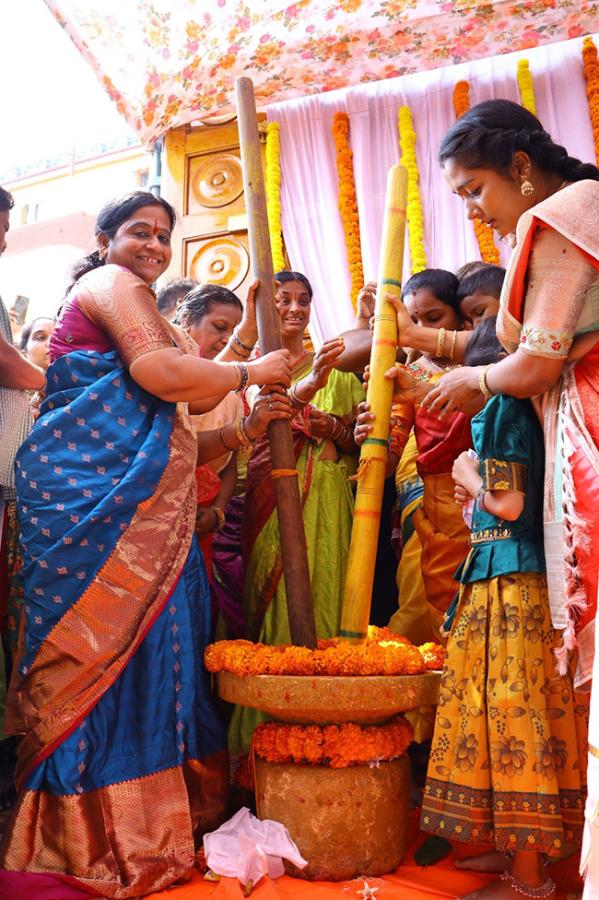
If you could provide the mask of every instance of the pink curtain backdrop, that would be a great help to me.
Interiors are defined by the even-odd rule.
[[[435,157],[439,142],[454,120],[453,87],[461,79],[469,80],[471,105],[494,97],[519,101],[516,73],[518,58],[528,58],[533,76],[538,116],[553,138],[566,146],[570,154],[595,163],[594,148],[582,67],[581,40],[577,39],[527,51],[350,88],[268,106],[268,120],[280,122],[283,232],[292,267],[306,274],[314,288],[311,333],[317,344],[352,326],[353,312],[349,296],[349,275],[342,228],[337,207],[337,180],[334,143],[331,132],[334,113],[343,111],[349,114],[360,219],[363,266],[366,280],[376,280],[386,181],[389,166],[399,161],[398,108],[407,102],[413,113],[424,214],[427,265],[454,271],[465,262],[480,258],[472,226],[465,218],[460,200],[449,192]],[[410,274],[409,253],[406,246],[404,281]],[[504,264],[510,255],[505,245],[501,249]]]

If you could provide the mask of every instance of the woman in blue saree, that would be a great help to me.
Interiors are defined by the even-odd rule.
[[[209,409],[228,392],[249,383],[290,382],[287,354],[280,350],[246,366],[201,360],[194,344],[159,315],[151,285],[169,265],[174,212],[164,200],[139,191],[103,208],[96,225],[99,250],[88,258],[67,298],[51,344],[46,394],[37,423],[18,453],[16,475],[24,557],[25,611],[18,670],[8,712],[12,731],[23,734],[17,773],[19,797],[0,852],[0,895],[26,899],[90,895],[114,898],[138,897],[190,876],[195,856],[194,836],[218,826],[225,810],[227,777],[225,732],[213,705],[202,653],[210,635],[209,588],[194,534],[196,439],[189,421],[189,402]]]

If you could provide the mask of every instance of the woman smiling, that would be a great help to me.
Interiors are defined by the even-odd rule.
[[[159,890],[188,875],[194,866],[195,834],[213,828],[224,817],[227,777],[224,729],[215,711],[202,658],[210,633],[210,604],[207,580],[194,532],[196,499],[196,442],[188,411],[188,401],[202,401],[254,383],[289,382],[288,352],[281,350],[243,366],[201,359],[185,335],[160,316],[151,286],[169,265],[174,212],[167,202],[148,193],[137,192],[110,202],[99,214],[96,229],[98,249],[80,264],[51,341],[46,397],[39,417],[17,457],[17,486],[24,560],[25,636],[12,708],[12,730],[26,734],[20,746],[17,776],[20,793],[1,854],[0,895],[34,899],[60,889],[60,881],[109,898],[132,897]]]

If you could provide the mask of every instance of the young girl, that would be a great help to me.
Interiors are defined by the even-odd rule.
[[[446,340],[446,334],[457,335],[461,324],[458,307],[458,280],[452,273],[438,269],[427,269],[413,276],[404,287],[402,299],[418,331],[429,328],[437,329],[437,355],[422,354],[412,365],[396,370],[403,388],[394,405],[391,426],[388,472],[393,471],[401,462],[401,481],[398,485],[404,548],[398,571],[399,609],[389,622],[394,631],[421,641],[438,638],[443,616],[458,589],[453,574],[468,552],[468,530],[453,500],[452,464],[459,453],[471,447],[470,420],[464,413],[457,413],[444,422],[418,407],[429,386],[452,366],[452,340]],[[356,430],[356,441],[361,444],[370,431],[373,415],[363,403]],[[424,483],[422,503],[415,493],[417,477]]]
[[[543,856],[554,859],[572,852],[580,842],[583,811],[582,761],[577,734],[584,735],[585,707],[576,705],[570,676],[557,676],[553,651],[556,640],[549,613],[542,537],[543,437],[530,402],[501,395],[489,396],[483,409],[472,420],[473,443],[478,459],[462,452],[453,466],[456,501],[463,505],[475,497],[470,552],[458,576],[462,585],[443,674],[421,820],[422,829],[453,840],[493,843],[497,852],[466,862],[466,867],[502,873],[500,881],[471,894],[467,898],[555,897],[555,883],[545,875]],[[486,319],[476,328],[468,348],[467,365],[486,365],[497,361],[502,352],[495,335],[495,318]]]

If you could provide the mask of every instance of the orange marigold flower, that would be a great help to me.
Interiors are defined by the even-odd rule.
[[[338,204],[344,232],[347,256],[351,279],[351,299],[355,310],[357,296],[364,283],[361,249],[358,208],[353,168],[353,155],[349,141],[349,116],[345,113],[339,112],[334,115],[332,131],[337,153],[336,158],[339,187],[338,188]]]
[[[493,233],[488,227],[478,220],[474,220],[473,225],[479,248],[482,261],[488,263],[498,264],[500,259],[499,252],[495,244]],[[453,102],[456,119],[462,116],[470,109],[469,84],[467,81],[462,80],[455,84],[453,94]]]
[[[311,725],[307,726],[266,723],[257,726],[252,739],[252,752],[270,762],[293,762],[297,764],[324,765],[334,768],[342,768],[354,765],[370,765],[397,758],[404,755],[413,738],[413,728],[403,716],[398,716],[383,726],[360,726],[353,723],[323,726]]]
[[[228,671],[241,677],[252,675],[307,675],[352,676],[420,674],[428,669],[442,667],[444,651],[439,645],[427,644],[420,648],[414,647],[406,638],[396,635],[388,629],[378,629],[370,632],[365,643],[355,645],[337,638],[319,641],[317,650],[288,645],[271,646],[242,640],[218,642],[206,648],[205,655],[206,668],[211,672]]]

